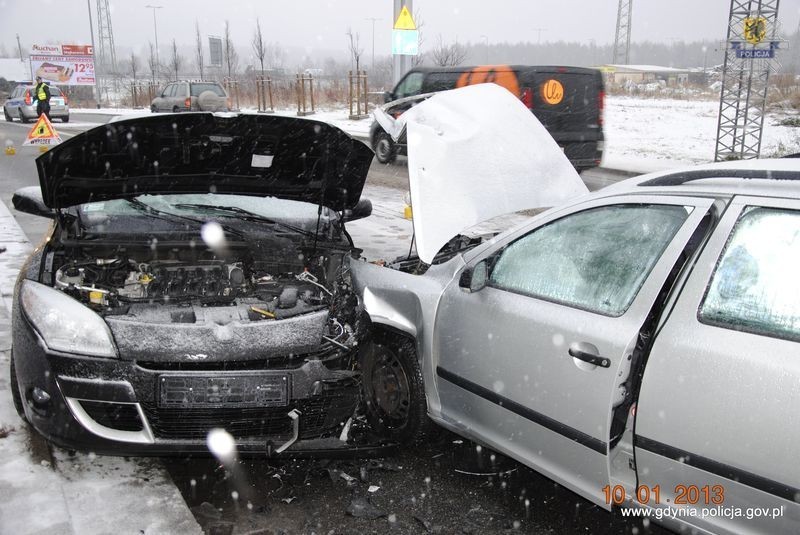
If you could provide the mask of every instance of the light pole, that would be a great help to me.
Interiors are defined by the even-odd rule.
[[[489,65],[489,41],[488,36],[484,35],[480,35],[480,39],[481,38],[484,40],[485,44],[485,64]]]
[[[374,46],[375,42],[375,22],[377,21],[384,20],[381,18],[368,17],[364,19],[372,22],[372,49],[371,68],[373,71],[373,76],[375,69],[375,62],[374,64],[375,56],[375,50]]]
[[[158,53],[158,44],[157,29],[156,14],[156,10],[163,8],[163,6],[157,5],[146,5],[145,8],[153,9],[154,36],[155,34],[155,47],[156,65],[159,66],[160,64]]]
[[[94,50],[96,50],[95,45],[93,29],[92,13],[91,6],[91,0],[87,0],[87,8],[89,17],[90,33],[92,48],[92,54],[93,60],[96,58]],[[96,97],[96,106],[99,110],[100,107],[101,97],[98,81],[99,75],[97,67],[98,67],[97,63],[95,60],[94,63],[95,91]]]

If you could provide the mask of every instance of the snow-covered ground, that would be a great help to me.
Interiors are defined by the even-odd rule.
[[[605,153],[603,165],[610,168],[639,172],[645,172],[673,168],[679,166],[713,161],[719,108],[719,100],[686,100],[609,96],[606,100],[605,123]],[[781,115],[769,114],[765,117],[761,157],[774,156],[781,146],[786,151],[800,152],[800,129],[778,125]],[[367,138],[372,119],[350,120],[348,109],[320,110],[307,118],[329,122],[357,137]],[[111,109],[72,109],[72,113],[94,113],[114,115],[128,115],[150,114],[146,109]],[[291,109],[275,110],[277,115],[294,116],[297,110]],[[244,112],[255,113],[256,109],[243,109]]]
[[[719,101],[696,101],[665,99],[648,99],[629,97],[609,97],[606,101],[605,125],[606,151],[603,165],[610,168],[644,172],[671,168],[682,165],[712,162],[714,157],[719,107]],[[781,144],[788,150],[800,153],[800,129],[779,125],[780,115],[768,114],[765,119],[762,140],[762,157],[774,156]]]

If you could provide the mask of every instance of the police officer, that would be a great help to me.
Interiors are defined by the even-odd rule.
[[[50,92],[49,85],[43,82],[41,77],[37,75],[36,80],[37,83],[34,90],[37,101],[37,117],[41,116],[42,112],[46,115],[48,120],[50,120],[50,100],[51,96]]]

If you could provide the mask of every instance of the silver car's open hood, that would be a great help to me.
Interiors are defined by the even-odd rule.
[[[86,131],[51,149],[36,160],[44,203],[51,208],[63,208],[89,202],[128,197],[144,194],[195,193],[226,193],[242,195],[272,196],[323,205],[335,210],[353,208],[358,202],[373,155],[370,149],[338,128],[323,122],[297,118],[249,114],[233,115],[217,115],[210,113],[187,113],[142,117],[114,122]]]
[[[561,149],[534,115],[514,96],[505,89],[494,84],[481,84],[439,93],[413,107],[395,120],[379,109],[375,111],[376,119],[389,131],[399,134],[405,125],[408,147],[409,177],[417,251],[423,261],[430,263],[435,255],[452,237],[477,224],[500,215],[532,208],[549,207],[588,192],[583,182]]]

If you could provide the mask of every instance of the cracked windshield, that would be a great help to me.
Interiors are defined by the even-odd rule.
[[[0,529],[0,535],[580,534],[800,534],[800,283],[795,275],[800,248],[800,0],[481,2],[474,0],[379,0],[209,3],[186,0],[0,0]]]

